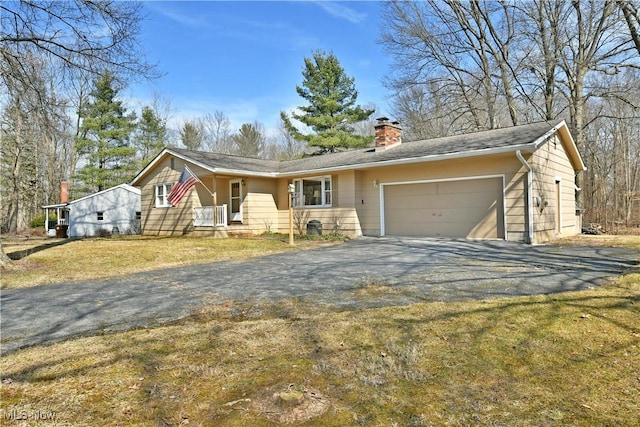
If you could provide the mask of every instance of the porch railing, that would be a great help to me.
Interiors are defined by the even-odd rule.
[[[207,206],[194,208],[193,216],[194,226],[212,226],[215,224],[216,227],[225,226],[227,225],[227,204],[216,206]]]
[[[68,222],[69,221],[65,218],[61,218],[56,220],[48,220],[47,226],[47,230],[51,230],[56,228],[57,225],[69,225]]]

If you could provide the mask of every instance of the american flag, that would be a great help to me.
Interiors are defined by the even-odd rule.
[[[168,196],[168,200],[172,206],[177,206],[183,197],[191,187],[192,187],[199,181],[196,177],[186,165],[178,181],[172,188]]]

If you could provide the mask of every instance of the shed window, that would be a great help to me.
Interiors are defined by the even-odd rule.
[[[165,183],[156,185],[155,194],[155,205],[157,208],[168,207],[172,207],[168,200],[168,196],[170,192],[172,185],[168,183]]]
[[[136,211],[135,214],[135,219],[137,220],[141,220],[141,211]]]
[[[104,213],[102,212],[97,212],[97,219],[98,221],[102,221],[104,218]]]
[[[293,207],[311,207],[315,206],[324,207],[330,207],[332,204],[332,183],[331,176],[325,176],[321,177],[314,177],[294,180],[295,191],[293,195]]]

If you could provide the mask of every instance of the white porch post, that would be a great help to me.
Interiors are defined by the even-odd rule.
[[[218,221],[217,198],[216,196],[217,192],[215,174],[212,178],[212,190],[211,192],[213,204],[213,226],[214,230],[216,228],[218,223],[220,222]]]

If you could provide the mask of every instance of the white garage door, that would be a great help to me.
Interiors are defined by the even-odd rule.
[[[481,179],[390,185],[384,185],[384,213],[385,235],[392,236],[458,237],[479,238],[504,238],[504,216],[502,178],[481,178]]]

